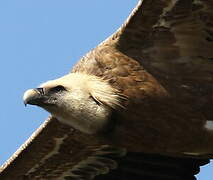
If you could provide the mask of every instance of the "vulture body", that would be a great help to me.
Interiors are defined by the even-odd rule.
[[[213,156],[213,38],[213,0],[141,0],[132,12],[126,22],[111,36],[87,54],[75,65],[70,74],[64,76],[58,79],[43,83],[39,88],[28,90],[24,96],[24,103],[38,105],[50,112],[52,116],[47,120],[40,127],[1,168],[0,179],[7,180],[15,179],[20,180],[31,179],[35,180],[52,179],[94,179],[98,180],[111,179],[125,179],[140,178],[174,180],[186,180],[195,179],[193,175],[199,172],[199,166],[206,164]]]

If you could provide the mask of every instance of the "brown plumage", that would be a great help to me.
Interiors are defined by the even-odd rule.
[[[144,0],[139,2],[125,23],[118,31],[87,54],[75,65],[70,74],[59,79],[41,85],[42,90],[30,90],[25,97],[26,103],[38,105],[51,112],[52,116],[56,117],[59,121],[51,117],[45,125],[41,127],[33,138],[2,167],[1,179],[61,179],[65,178],[69,179],[94,179],[97,175],[110,173],[117,166],[116,161],[121,162],[119,166],[121,170],[125,164],[122,160],[134,165],[135,161],[127,161],[133,157],[136,159],[141,157],[141,162],[146,161],[146,153],[153,154],[147,161],[150,166],[156,161],[156,155],[162,157],[157,179],[175,178],[186,179],[193,178],[193,174],[197,173],[199,166],[209,161],[204,159],[212,158],[213,154],[213,53],[213,11],[213,2],[205,0]],[[95,108],[82,108],[82,123],[79,123],[81,116],[72,111],[72,118],[68,118],[67,105],[65,110],[57,104],[57,109],[53,108],[43,100],[35,103],[35,99],[44,95],[50,96],[51,89],[58,87],[57,91],[65,91],[59,87],[65,88],[66,96],[78,91],[83,92],[80,100],[73,101],[74,104],[88,99]],[[189,173],[181,171],[174,175],[168,175],[162,170],[168,167],[164,164],[171,164],[176,162],[177,167],[185,166],[186,162],[190,164]],[[71,77],[76,74],[90,77],[83,83],[83,78],[76,82]],[[60,95],[62,104],[69,104],[64,94]],[[147,177],[142,170],[142,164],[140,169],[136,169],[142,177]],[[88,117],[88,125],[86,122],[84,117]],[[104,87],[102,92],[99,87]],[[95,86],[100,82],[101,86]],[[94,121],[92,117],[98,117]],[[89,118],[88,114],[94,115]],[[90,79],[95,76],[95,80]],[[101,109],[96,111],[96,107]],[[139,153],[136,157],[134,153]]]

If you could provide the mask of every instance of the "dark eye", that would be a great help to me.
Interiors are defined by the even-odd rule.
[[[60,85],[57,86],[50,89],[51,92],[61,92],[66,90],[64,86]]]

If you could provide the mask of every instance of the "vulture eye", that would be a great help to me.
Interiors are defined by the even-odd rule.
[[[61,92],[66,90],[64,86],[60,85],[57,86],[50,89],[51,92]]]

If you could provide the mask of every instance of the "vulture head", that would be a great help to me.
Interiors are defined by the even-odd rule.
[[[42,84],[37,88],[28,90],[24,93],[23,100],[25,104],[37,105],[41,107],[50,112],[52,116],[56,118],[61,122],[69,125],[85,133],[94,134],[105,130],[110,120],[110,116],[113,109],[120,105],[119,98],[119,94],[107,81],[96,76],[79,73],[71,73],[69,74],[57,79],[48,81]]]

